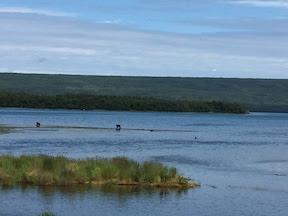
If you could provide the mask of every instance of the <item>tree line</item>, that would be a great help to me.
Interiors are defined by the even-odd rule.
[[[2,91],[0,94],[0,107],[36,108],[44,109],[65,109],[98,110],[111,110],[134,111],[155,111],[178,112],[204,112],[227,113],[246,113],[247,111],[241,104],[229,102],[213,101],[171,100],[167,100],[154,98],[150,98],[126,96],[104,96],[98,95],[76,94],[54,95],[38,95],[23,93],[18,93]]]

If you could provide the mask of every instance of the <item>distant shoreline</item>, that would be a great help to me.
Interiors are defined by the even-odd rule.
[[[250,112],[248,111],[244,113],[230,113],[212,112],[192,112],[186,111],[188,112],[166,111],[153,111],[145,110],[147,111],[133,110],[114,110],[96,109],[87,110],[85,109],[76,109],[58,108],[35,108],[17,107],[0,107],[0,109],[21,109],[45,111],[69,111],[88,112],[130,112],[135,112],[152,113],[185,113],[204,114],[234,114],[238,115],[240,114],[244,115],[254,113],[280,113],[282,112],[261,112],[256,111]],[[287,113],[285,112],[284,112],[283,113]]]
[[[215,101],[222,101],[235,102],[243,105],[248,110],[252,112],[288,112],[288,79],[255,79],[233,78],[210,78],[174,77],[114,76],[76,75],[42,74],[1,73],[0,74],[0,91],[38,95],[47,95],[51,96],[71,94],[94,95],[128,97],[155,98],[162,100]]]
[[[134,112],[153,113],[186,113],[205,114],[234,114],[232,113],[222,113],[204,112],[178,112],[160,111],[143,111],[125,110],[108,110],[98,109],[92,110],[74,109],[67,109],[63,108],[59,109],[51,108],[34,108],[16,107],[0,107],[0,109],[22,109],[33,110],[46,111],[44,110],[51,111],[76,111],[80,112],[81,111],[86,112],[84,111],[99,112]],[[287,114],[288,112],[267,111],[246,111],[248,112],[243,115],[248,114],[267,113],[283,114]]]
[[[207,101],[185,100],[172,100],[153,98],[126,96],[107,96],[99,95],[77,94],[53,95],[38,95],[23,93],[5,92],[0,92],[0,107],[38,108],[60,109],[97,110],[134,111],[145,111],[168,112],[192,112],[215,113],[226,113],[245,114],[249,112],[241,105],[237,103],[217,101]]]

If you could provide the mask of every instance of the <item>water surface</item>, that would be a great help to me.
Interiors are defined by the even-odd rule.
[[[63,189],[30,187],[4,188],[0,189],[0,215],[36,215],[45,211],[51,211],[59,215],[239,215],[288,215],[288,114],[272,113],[253,113],[249,115],[215,114],[132,112],[81,111],[51,110],[13,109],[0,109],[0,124],[16,128],[11,133],[0,136],[0,154],[38,154],[61,155],[74,158],[126,156],[137,161],[153,160],[158,161],[170,166],[175,166],[185,176],[193,178],[197,182],[201,183],[201,188],[183,191],[142,188],[109,188],[105,187],[95,188],[87,187]],[[115,124],[120,124],[123,129],[119,131],[115,130]],[[42,128],[34,127],[36,121],[41,122]]]

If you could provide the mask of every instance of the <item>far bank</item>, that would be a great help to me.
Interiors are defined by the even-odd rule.
[[[69,109],[92,110],[106,110],[129,111],[147,111],[170,112],[192,112],[215,113],[225,113],[246,114],[248,111],[240,104],[231,102],[213,101],[203,101],[181,100],[168,100],[153,98],[149,98],[122,96],[108,96],[81,94],[51,95],[36,95],[24,93],[0,92],[0,107],[30,108],[51,109]]]
[[[21,93],[27,93],[35,95],[53,95],[78,94],[98,95],[109,96],[128,96],[146,98],[154,98],[168,100],[182,100],[205,101],[226,101],[239,103],[245,106],[246,109],[253,112],[288,112],[288,79],[248,79],[226,78],[207,78],[161,77],[142,77],[108,76],[61,75],[32,74],[0,73],[0,91],[5,91]]]

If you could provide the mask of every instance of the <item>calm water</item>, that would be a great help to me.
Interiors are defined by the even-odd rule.
[[[126,156],[138,161],[153,160],[174,166],[185,175],[202,184],[201,188],[181,191],[126,187],[95,187],[53,188],[21,187],[6,189],[0,189],[0,215],[36,215],[42,212],[49,211],[61,216],[80,215],[197,215],[287,215],[288,207],[288,114],[254,113],[247,115],[181,113],[108,112],[96,111],[62,111],[18,109],[0,109],[0,124],[17,127],[11,134],[0,135],[0,154],[11,154],[15,155],[30,154],[64,155],[73,158]],[[123,130],[119,131],[114,130],[116,124],[121,124]],[[39,128],[34,127],[36,121],[41,122],[43,127]],[[72,128],[62,128],[58,126],[68,126]]]

